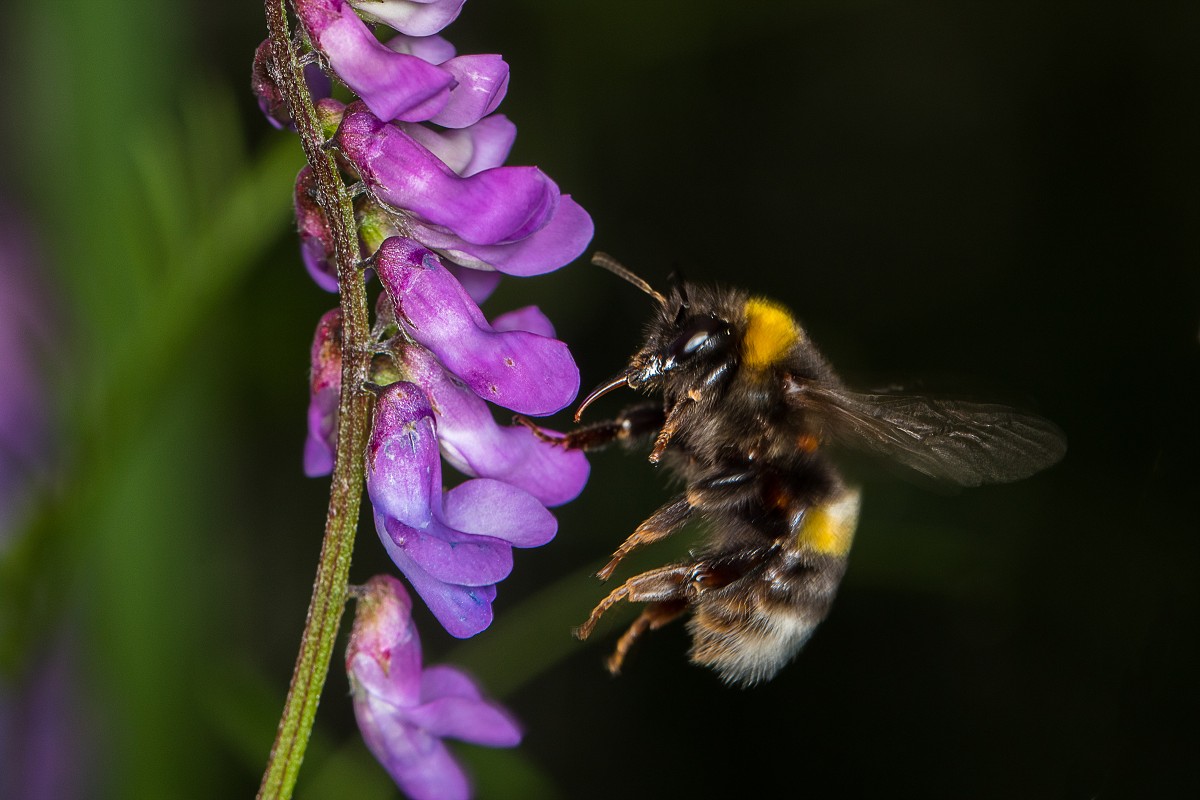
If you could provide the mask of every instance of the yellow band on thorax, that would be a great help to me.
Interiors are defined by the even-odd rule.
[[[742,342],[742,360],[744,365],[752,369],[763,369],[780,361],[800,339],[800,328],[785,308],[771,301],[760,298],[753,298],[745,303],[744,312],[747,324]]]

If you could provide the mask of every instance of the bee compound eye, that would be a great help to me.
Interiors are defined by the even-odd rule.
[[[726,323],[714,317],[705,316],[693,318],[684,325],[682,331],[671,347],[670,354],[675,361],[682,361],[694,355],[715,335],[720,333],[727,327]]]
[[[683,355],[689,355],[694,352],[708,340],[710,334],[704,330],[696,333],[684,344],[683,351]]]

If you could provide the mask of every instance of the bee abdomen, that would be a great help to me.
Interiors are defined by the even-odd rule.
[[[712,603],[700,603],[688,623],[693,642],[690,654],[693,663],[711,668],[726,682],[746,686],[770,679],[798,653],[827,612],[828,604],[818,607],[794,606],[790,608],[751,609],[744,613],[727,613],[733,609]]]

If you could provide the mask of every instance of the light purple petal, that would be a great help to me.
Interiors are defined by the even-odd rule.
[[[510,575],[513,566],[512,545],[499,539],[467,534],[435,522],[426,530],[415,530],[394,519],[386,519],[387,533],[412,561],[435,580],[467,587],[483,586],[496,583]]]
[[[412,237],[426,246],[445,255],[451,260],[465,266],[481,269],[491,269],[514,276],[530,276],[543,274],[558,269],[578,257],[587,247],[593,235],[593,223],[586,211],[568,195],[562,195],[554,216],[546,226],[524,239],[503,244],[485,245],[471,243],[449,231],[414,220],[410,226]]]
[[[398,708],[380,698],[355,691],[354,700],[355,715],[367,747],[407,796],[413,800],[468,800],[470,793],[465,774],[450,754],[441,739],[409,722],[406,708]]]
[[[353,163],[367,187],[377,199],[397,209],[406,211],[433,225],[443,226],[465,241],[480,244],[496,244],[524,238],[545,227],[552,218],[559,201],[558,187],[536,167],[499,167],[462,178],[397,126],[385,123],[360,106],[348,108],[334,140],[345,156]]]
[[[376,255],[375,267],[382,283],[396,305],[397,316],[414,339],[434,352],[445,366],[481,397],[520,413],[536,415],[548,414],[567,406],[578,392],[579,374],[567,347],[562,342],[522,331],[495,332],[463,288],[432,253],[410,241],[399,237],[387,240]]]
[[[495,747],[513,747],[520,743],[522,737],[521,730],[507,712],[487,702],[460,697],[444,697],[408,711],[409,718],[413,723],[437,736],[453,738],[480,745]]]
[[[501,539],[516,547],[533,547],[545,544],[554,537],[557,527],[556,519],[528,492],[499,480],[476,479],[467,481],[446,493],[443,503],[443,521],[452,528],[480,536]]]
[[[421,386],[431,399],[437,419],[437,429],[443,455],[453,466],[471,476],[500,479],[527,491],[545,506],[556,506],[574,499],[580,493],[588,478],[589,464],[582,451],[566,449],[538,439],[525,425],[501,426],[496,423],[487,404],[468,388],[455,381],[430,352],[420,347],[408,347],[401,356],[407,379]]]
[[[439,35],[420,36],[398,35],[386,41],[386,46],[395,52],[410,55],[421,59],[431,64],[440,65],[456,56],[457,52],[453,44],[445,38]]]
[[[493,112],[505,98],[510,78],[508,65],[499,55],[479,54],[455,57],[441,64],[441,68],[453,74],[457,82],[450,92],[450,98],[445,107],[430,118],[430,122],[450,128],[467,128]]]
[[[555,338],[555,329],[548,317],[535,305],[530,305],[497,316],[491,322],[492,327],[498,331],[522,330],[531,333],[549,338]]]
[[[441,503],[441,471],[433,412],[428,399],[420,388],[410,383],[400,382],[385,387],[376,401],[372,431],[367,450],[367,490],[372,503],[379,514],[401,521],[410,528],[425,529],[432,525]]]
[[[486,629],[491,623],[493,616],[491,604],[496,595],[495,585],[480,587],[464,587],[435,579],[412,560],[403,549],[395,543],[387,530],[387,521],[383,516],[376,513],[376,526],[379,537],[388,554],[448,633],[457,638],[468,638]]]
[[[442,110],[449,101],[450,89],[456,79],[450,72],[417,57],[395,52],[379,42],[350,5],[341,0],[296,0],[294,5],[302,23],[337,75],[382,119],[404,119],[410,121],[428,119]]]
[[[437,33],[457,18],[465,0],[350,0],[357,9],[367,17],[381,22],[405,34],[422,37]]]
[[[482,701],[483,695],[476,682],[461,669],[447,665],[436,665],[428,668],[422,673],[419,702],[413,705],[425,704],[444,697],[458,697]]]
[[[426,148],[460,176],[467,177],[487,169],[501,166],[509,155],[516,136],[516,126],[503,114],[492,114],[465,128],[439,131],[418,123],[397,123],[398,127]]]

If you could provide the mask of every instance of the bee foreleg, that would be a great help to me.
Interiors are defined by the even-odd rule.
[[[609,672],[614,675],[619,674],[622,664],[635,641],[648,630],[656,630],[678,618],[687,608],[687,602],[680,600],[654,603],[646,607],[641,614],[619,639],[613,652],[605,662]]]
[[[691,516],[693,508],[686,495],[681,495],[657,510],[636,529],[620,546],[614,553],[609,563],[596,574],[602,580],[607,580],[624,558],[639,547],[666,538],[683,526]]]
[[[652,435],[664,424],[665,416],[661,403],[652,402],[635,405],[625,409],[617,418],[584,426],[564,435],[550,435],[540,428],[535,421],[523,415],[514,415],[514,422],[530,428],[538,439],[570,449],[589,451],[602,449],[614,442],[631,445]]]

